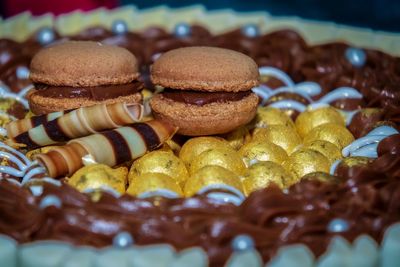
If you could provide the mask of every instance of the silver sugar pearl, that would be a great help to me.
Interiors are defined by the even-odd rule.
[[[191,35],[191,26],[186,23],[178,23],[174,28],[174,36],[182,38],[187,37]]]
[[[119,35],[127,33],[129,31],[128,26],[125,21],[121,20],[118,20],[114,21],[111,28],[113,33]]]
[[[335,218],[330,221],[328,225],[328,231],[334,233],[339,233],[348,231],[350,227],[348,222],[346,220],[339,218]]]
[[[16,75],[18,79],[28,79],[29,77],[29,73],[30,73],[29,69],[25,66],[20,66],[18,67],[17,67],[16,71]]]
[[[132,235],[128,232],[124,232],[126,231],[122,232],[121,232],[114,236],[113,241],[113,246],[121,248],[125,248],[130,246],[134,244],[134,241]]]
[[[366,54],[364,50],[359,48],[350,47],[346,49],[345,54],[346,59],[354,66],[357,67],[361,67],[365,65],[366,61]]]
[[[234,251],[246,251],[254,248],[254,242],[251,236],[244,234],[243,234],[235,237],[232,241],[231,246]]]
[[[242,34],[248,37],[252,38],[256,37],[260,35],[260,31],[258,26],[255,24],[250,24],[243,26],[241,29]]]
[[[53,42],[55,39],[55,34],[52,28],[48,27],[43,27],[37,32],[36,36],[36,40],[42,45],[46,45]]]

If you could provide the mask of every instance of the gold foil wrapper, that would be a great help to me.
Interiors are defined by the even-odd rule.
[[[317,151],[310,149],[300,149],[289,156],[288,160],[284,162],[283,166],[291,173],[296,180],[300,179],[304,176],[310,173],[317,172],[324,172],[329,173],[330,167],[330,162],[324,155]]]
[[[209,149],[201,153],[192,163],[190,169],[190,175],[196,172],[203,167],[209,165],[215,165],[220,166],[233,172],[239,175],[243,175],[246,169],[246,167],[243,161],[238,152],[233,149],[229,147],[223,148],[225,147],[215,148]]]
[[[307,134],[304,139],[304,144],[308,144],[316,140],[322,140],[327,141],[337,146],[341,150],[355,140],[351,133],[346,127],[331,123],[327,123],[316,127]]]
[[[170,151],[154,151],[144,155],[133,163],[128,176],[129,184],[136,178],[146,173],[161,173],[169,176],[173,179],[181,186],[183,186],[187,179],[189,175],[187,170],[182,160],[177,157]]]
[[[339,177],[328,174],[330,173],[320,172],[312,172],[314,173],[310,173],[302,177],[302,180],[308,180],[324,182],[328,183],[332,183],[336,184],[340,182],[340,181]]]
[[[198,192],[203,188],[210,185],[214,185],[222,184],[227,185],[233,187],[237,189],[241,192],[243,192],[243,188],[242,183],[238,175],[233,172],[226,169],[220,166],[209,166],[211,165],[200,168],[197,172],[190,176],[185,185],[184,190],[185,197],[189,197],[194,195]]]
[[[125,192],[127,181],[128,169],[124,167],[114,169],[106,165],[100,164],[94,164],[83,167],[76,172],[71,177],[66,180],[68,184],[74,187],[81,192],[87,190],[94,189],[98,189],[104,187],[109,187],[122,194]]]
[[[179,153],[182,147],[181,145],[172,139],[168,139],[164,144],[163,149],[166,150],[172,151],[175,155],[179,155]]]
[[[250,141],[251,139],[251,135],[249,131],[246,126],[242,126],[226,135],[225,139],[228,141],[232,148],[236,149],[234,150],[239,150],[245,143]]]
[[[335,162],[337,160],[342,159],[342,154],[340,149],[335,145],[327,141],[321,140],[315,140],[304,145],[304,148],[308,149],[312,149],[315,150],[319,152],[329,159],[331,163]]]
[[[144,193],[146,193],[161,190],[167,190],[175,193],[179,196],[183,196],[182,190],[180,186],[176,182],[176,180],[168,175],[161,173],[145,173],[138,176],[135,176],[131,182],[126,192],[127,193],[134,196],[138,196]]]
[[[284,168],[280,165],[276,163],[269,161],[265,162],[261,162],[254,164],[248,168],[243,178],[243,187],[246,195],[248,195],[252,192],[258,190],[268,187],[272,182],[282,189],[294,183],[294,179],[290,173]]]
[[[300,136],[304,138],[311,130],[320,125],[327,123],[331,123],[339,125],[345,127],[345,121],[342,115],[335,108],[331,107],[324,107],[322,108],[314,109],[303,112],[298,116],[295,122],[296,127],[298,132]]]
[[[345,157],[340,163],[340,165],[348,167],[363,166],[367,165],[372,161],[371,158],[359,156],[356,156],[352,157]]]
[[[295,127],[295,125],[290,117],[283,111],[279,109],[270,107],[258,107],[255,122],[255,127],[260,128],[264,128],[269,126],[270,125],[284,125],[288,127]]]
[[[271,125],[266,128],[258,128],[253,134],[253,141],[257,141],[261,142],[268,141],[277,145],[281,147],[290,155],[300,144],[301,146],[302,141],[295,128],[284,126],[286,125]]]
[[[288,155],[284,149],[279,146],[267,141],[262,142],[258,141],[253,141],[248,143],[247,143],[240,148],[239,153],[246,165],[246,166],[250,166],[253,162],[266,161],[271,161],[276,163],[281,164],[288,159]]]
[[[222,147],[223,148],[230,147],[229,143],[225,139],[216,137],[195,137],[197,138],[192,138],[187,141],[182,147],[179,153],[179,158],[184,162],[188,169],[190,169],[192,161],[199,155],[203,152],[209,149]]]

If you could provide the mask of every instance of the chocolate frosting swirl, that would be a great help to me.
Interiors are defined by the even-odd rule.
[[[211,266],[222,266],[232,252],[230,241],[239,234],[249,234],[254,240],[257,248],[265,261],[270,260],[280,246],[296,243],[304,243],[317,255],[321,255],[326,249],[332,237],[339,234],[351,241],[361,234],[369,234],[379,242],[386,228],[400,219],[400,158],[398,154],[385,153],[369,164],[342,167],[343,182],[337,183],[325,183],[314,180],[304,180],[289,188],[287,193],[274,186],[253,193],[239,206],[219,203],[202,195],[184,199],[171,199],[155,197],[146,199],[139,199],[127,195],[117,198],[107,193],[102,193],[100,199],[94,195],[82,194],[67,185],[57,186],[50,184],[44,184],[43,195],[34,197],[28,189],[22,189],[4,180],[0,181],[0,233],[6,234],[21,242],[49,239],[64,240],[75,244],[102,247],[110,245],[114,236],[121,231],[129,231],[138,245],[161,243],[168,243],[179,249],[195,246],[202,246],[208,254]],[[349,223],[350,229],[341,233],[333,233],[328,230],[329,221],[336,218],[342,218]],[[62,208],[50,207],[39,209],[40,200],[47,195],[55,195],[62,200]]]

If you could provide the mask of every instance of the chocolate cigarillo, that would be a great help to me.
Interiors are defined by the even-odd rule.
[[[62,116],[67,113],[72,111],[73,110],[69,110],[65,111],[60,111],[47,114],[43,115],[33,116],[31,118],[27,118],[13,121],[8,124],[7,124],[6,128],[8,137],[13,139],[15,137],[31,129],[56,119]]]
[[[115,129],[72,140],[66,145],[55,148],[46,153],[38,154],[36,158],[46,169],[50,177],[56,177],[72,174],[84,165],[83,161],[83,157],[90,155],[98,163],[105,164],[109,166],[114,166],[132,160],[141,156],[147,152],[155,149],[161,146],[166,140],[170,139],[177,129],[164,122],[156,120],[152,120],[144,123],[137,123],[127,126]]]
[[[14,137],[13,140],[18,143],[22,143],[26,144],[28,149],[33,149],[39,147],[67,141],[76,138],[86,136],[101,131],[115,128],[140,121],[143,115],[143,106],[139,104],[113,103],[114,104],[101,104],[77,109],[62,115],[55,119],[45,122]],[[24,122],[23,125],[28,125],[28,122]]]

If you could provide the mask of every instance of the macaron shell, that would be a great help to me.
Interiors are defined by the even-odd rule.
[[[226,91],[231,92],[246,91],[259,84],[259,73],[257,64],[251,58],[244,54],[232,50],[214,47],[186,47],[172,50],[165,53],[160,56],[153,65],[151,71],[151,78],[153,83],[167,88],[180,89],[185,89],[214,92],[217,91]]]
[[[55,44],[41,50],[33,57],[30,67],[30,79],[36,83],[43,83],[58,86],[93,86],[113,84],[122,84],[131,82],[139,77],[137,58],[134,55],[124,48],[102,44],[97,42],[85,41],[69,41],[62,43]]]
[[[248,96],[238,101],[222,102],[208,104],[201,106],[192,105],[178,102],[163,97],[161,93],[154,96],[150,103],[153,110],[153,115],[158,119],[166,121],[179,128],[178,133],[184,135],[195,136],[221,134],[229,132],[240,126],[249,122],[255,117],[258,101],[258,97],[253,93]]]
[[[140,92],[129,95],[113,98],[100,101],[91,100],[86,98],[56,98],[44,97],[36,95],[29,95],[29,105],[32,112],[37,115],[45,114],[57,111],[73,109],[79,108],[85,106],[89,106],[101,103],[109,104],[118,102],[135,103],[142,103],[142,96]]]

